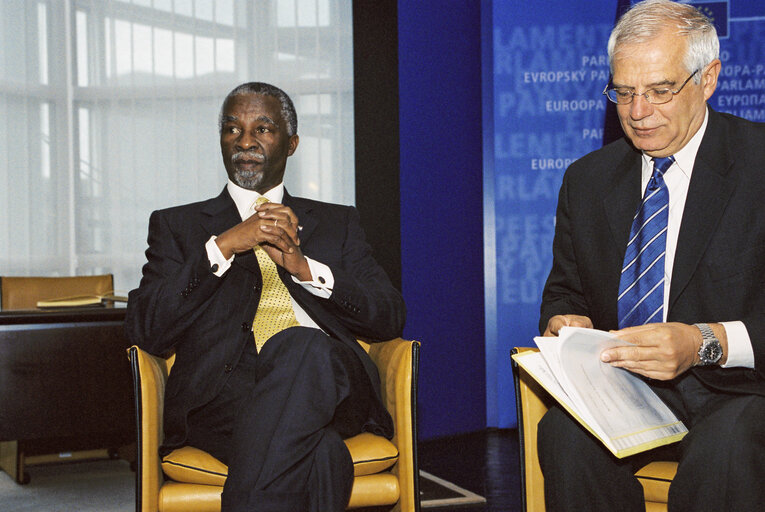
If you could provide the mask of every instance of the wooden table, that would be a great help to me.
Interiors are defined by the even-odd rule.
[[[96,307],[52,310],[0,311],[0,442],[0,466],[19,483],[25,483],[24,465],[52,460],[75,457],[72,452],[97,449],[114,451],[118,448],[135,442],[136,430],[132,379],[126,353],[129,343],[123,331],[125,308]]]

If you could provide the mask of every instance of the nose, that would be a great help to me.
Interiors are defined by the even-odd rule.
[[[252,147],[257,145],[257,141],[254,137],[249,130],[244,130],[236,142],[237,148],[241,150],[246,150]]]
[[[630,115],[632,119],[638,120],[647,117],[651,115],[653,111],[653,105],[647,101],[644,95],[635,95],[631,104],[630,105]]]

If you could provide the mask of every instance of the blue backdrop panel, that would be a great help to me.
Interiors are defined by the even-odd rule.
[[[402,287],[407,306],[406,338],[421,340],[419,407],[420,440],[480,430],[485,427],[485,384],[483,262],[481,134],[481,22],[479,4],[471,0],[453,0],[445,3],[441,0],[398,1],[399,40],[399,91]]]
[[[484,101],[490,101],[494,117],[484,116],[484,129],[493,134],[493,151],[485,151],[485,226],[486,276],[495,276],[496,288],[486,283],[487,339],[487,426],[512,427],[516,424],[514,396],[508,353],[513,346],[533,344],[532,338],[538,334],[539,307],[542,289],[551,265],[551,248],[558,191],[565,168],[574,160],[602,146],[607,115],[607,101],[601,93],[610,78],[605,47],[618,10],[629,3],[615,0],[528,2],[494,0],[490,18],[484,15],[484,63],[492,65],[493,75],[484,74]],[[709,102],[715,109],[730,112],[752,120],[765,121],[765,2],[734,1],[696,2],[715,22],[721,37],[722,74],[718,90]]]
[[[718,31],[721,35],[721,60],[723,65],[716,92],[709,101],[710,105],[718,111],[728,112],[753,121],[765,122],[765,2],[755,2],[743,0],[726,2],[713,2],[709,3],[693,2],[714,19]]]
[[[487,369],[495,362],[496,373],[487,376],[487,390],[496,396],[487,396],[489,426],[512,427],[516,422],[509,352],[513,346],[532,345],[537,329],[541,291],[551,264],[551,251],[557,195],[564,170],[573,160],[602,145],[606,100],[600,93],[609,79],[605,47],[615,16],[616,2],[604,0],[576,3],[562,1],[548,2],[520,2],[505,0],[494,2],[492,31],[494,128],[493,176],[496,253],[496,297],[486,297],[496,304],[496,322],[494,332],[487,332]]]

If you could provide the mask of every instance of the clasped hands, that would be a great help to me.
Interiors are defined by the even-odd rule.
[[[680,375],[693,366],[698,363],[698,351],[702,341],[701,333],[696,326],[673,322],[671,323],[657,323],[625,328],[611,332],[620,339],[635,345],[613,348],[601,352],[601,361],[656,380],[670,380]],[[544,336],[556,336],[562,326],[593,328],[592,322],[587,316],[571,315],[556,315],[549,320]],[[725,348],[724,337],[724,328],[715,326],[712,327]]]
[[[298,219],[294,212],[288,207],[278,203],[268,202],[255,207],[255,214],[216,237],[216,242],[224,257],[229,258],[235,254],[247,252],[259,245],[277,265],[281,266],[291,274],[301,281],[311,281],[312,277],[308,263],[300,248],[299,229]]]

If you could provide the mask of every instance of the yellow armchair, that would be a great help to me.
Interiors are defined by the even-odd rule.
[[[515,384],[519,442],[521,457],[521,480],[523,509],[527,512],[545,512],[544,493],[544,481],[537,455],[537,426],[542,417],[554,400],[527,372],[511,359]],[[646,512],[666,512],[669,486],[676,472],[677,463],[668,461],[656,461],[645,466],[635,473],[643,487],[646,504]],[[512,354],[538,349],[526,347],[517,347],[512,350]]]
[[[401,512],[419,511],[418,471],[416,449],[416,401],[419,342],[399,339],[369,345],[362,343],[379,369],[383,402],[393,418],[395,433],[391,441],[369,433],[363,433],[345,441],[354,462],[354,481],[348,509],[390,505],[392,511]],[[136,483],[137,511],[145,512],[218,512],[220,508],[220,497],[228,470],[224,464],[202,450],[186,447],[174,451],[160,460],[158,449],[162,442],[163,408],[165,382],[173,364],[173,357],[166,360],[151,355],[134,345],[128,351],[134,378],[138,439]]]

